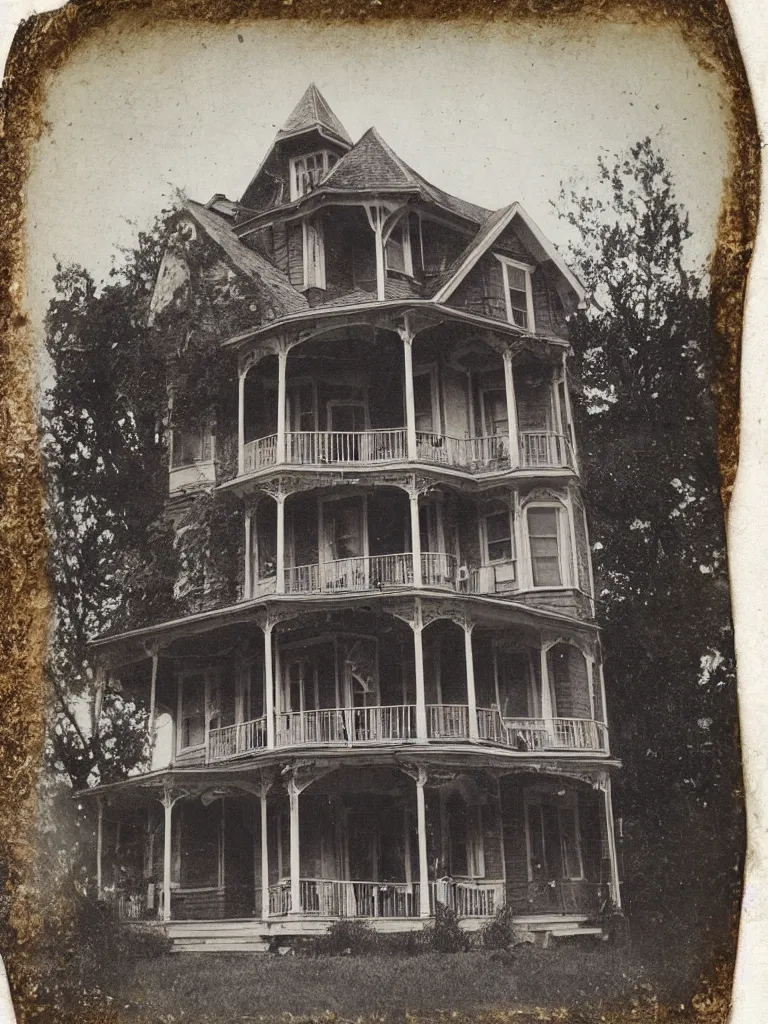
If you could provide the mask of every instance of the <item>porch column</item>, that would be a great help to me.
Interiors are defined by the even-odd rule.
[[[419,768],[416,780],[417,826],[418,836],[419,872],[419,913],[422,918],[429,918],[430,912],[427,841],[426,822],[426,810],[424,788],[426,781],[426,772],[425,768]]]
[[[300,862],[300,834],[299,797],[301,789],[293,778],[289,778],[286,784],[289,797],[290,821],[290,877],[291,913],[296,914],[301,913]]]
[[[278,392],[277,425],[276,463],[282,463],[286,461],[285,435],[286,431],[286,389],[287,349],[282,346],[278,353]]]
[[[572,411],[568,384],[567,367],[567,354],[563,351],[562,360],[563,386],[565,402],[565,414],[566,418],[565,431],[571,451],[574,471],[578,473],[578,459],[576,450],[575,435],[575,431],[573,425]]]
[[[268,620],[263,627],[264,637],[264,707],[266,722],[267,749],[275,748],[275,724],[274,689],[272,646],[272,637],[273,625]]]
[[[247,509],[244,516],[244,526],[245,530],[244,545],[244,554],[245,558],[244,573],[244,599],[250,599],[253,595],[253,584],[251,572],[252,550],[251,544],[252,536],[252,515],[251,510]]]
[[[427,725],[423,652],[422,626],[421,608],[417,607],[412,626],[414,638],[415,682],[416,696],[416,738],[423,740],[427,740]]]
[[[510,468],[517,468],[520,464],[519,434],[514,384],[511,350],[506,349],[503,354],[503,360],[508,421]]]
[[[543,645],[540,654],[541,692],[541,715],[544,720],[547,731],[549,735],[549,741],[552,745],[555,739],[554,732],[553,712],[548,667],[548,649]]]
[[[419,588],[423,587],[423,580],[421,556],[421,545],[419,515],[419,494],[413,487],[409,492],[409,501],[411,536],[413,571],[413,582],[415,587]]]
[[[150,695],[150,703],[148,719],[148,729],[150,744],[154,745],[155,735],[156,701],[157,680],[159,657],[158,649],[154,648],[151,653],[151,672]]]
[[[473,654],[472,640],[473,624],[465,622],[463,625],[464,635],[467,693],[469,738],[474,741],[479,740]]]
[[[168,922],[171,918],[171,873],[172,851],[172,809],[178,798],[174,798],[170,791],[166,789],[163,794],[162,801],[164,812],[164,840],[163,863],[163,920]]]
[[[285,557],[285,518],[284,507],[286,496],[282,491],[276,495],[277,509],[276,552],[276,593],[285,593],[285,569],[284,565]]]
[[[99,796],[97,799],[97,833],[96,856],[96,873],[97,899],[101,900],[103,896],[102,863],[103,849],[103,797]]]
[[[404,353],[404,365],[405,369],[404,386],[406,413],[406,423],[407,455],[410,462],[417,462],[417,444],[415,414],[414,387],[413,374],[412,333],[406,328],[402,333]]]
[[[245,467],[245,453],[244,449],[245,441],[245,411],[244,407],[245,397],[245,383],[247,374],[247,370],[243,371],[241,370],[238,377],[238,474],[243,475]]]
[[[269,873],[268,852],[269,848],[268,839],[268,807],[267,802],[269,785],[262,783],[260,794],[260,819],[261,869],[262,919],[267,919],[269,915]]]
[[[604,804],[606,835],[609,854],[611,878],[610,888],[611,892],[611,897],[617,908],[621,907],[620,881],[619,874],[612,801],[611,780],[607,774],[602,789],[604,797]]]

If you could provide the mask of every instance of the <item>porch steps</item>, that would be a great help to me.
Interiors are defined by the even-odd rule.
[[[263,923],[257,920],[244,919],[227,921],[215,920],[205,921],[197,920],[169,922],[165,926],[166,935],[172,940],[172,952],[236,952],[263,953],[268,951],[270,943],[264,932]]]

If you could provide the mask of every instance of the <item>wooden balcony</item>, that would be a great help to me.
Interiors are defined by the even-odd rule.
[[[310,594],[375,591],[414,586],[412,552],[354,557],[314,564],[285,568],[285,594]],[[435,552],[424,552],[421,556],[423,586],[456,589],[456,559],[447,554]]]
[[[340,466],[360,467],[409,462],[406,428],[396,428],[353,432],[285,432],[284,464],[294,466],[317,467]],[[487,473],[511,468],[509,438],[505,435],[460,438],[440,433],[416,432],[416,462],[445,467],[473,474]],[[566,436],[547,431],[519,433],[519,468],[527,469],[538,468],[544,469],[575,468],[571,444]],[[278,462],[278,434],[272,434],[243,444],[243,474],[250,474],[275,466]]]
[[[348,747],[409,742],[469,742],[506,748],[521,754],[576,752],[604,755],[608,754],[608,733],[606,724],[588,719],[563,718],[543,719],[528,718],[504,719],[496,709],[477,708],[477,739],[472,738],[469,706],[460,704],[426,704],[426,738],[418,740],[416,704],[383,706],[328,708],[283,713],[277,716],[275,745],[279,748],[306,746],[325,746]],[[265,717],[254,720],[209,730],[208,763],[231,760],[267,749],[267,729]]]

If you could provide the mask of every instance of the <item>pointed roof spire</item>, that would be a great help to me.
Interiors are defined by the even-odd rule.
[[[291,136],[312,130],[317,130],[348,146],[352,146],[352,140],[345,129],[313,82],[312,81],[304,94],[277,134],[276,141]]]

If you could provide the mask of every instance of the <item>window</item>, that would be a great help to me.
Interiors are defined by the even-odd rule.
[[[171,437],[171,468],[178,468],[198,463],[211,461],[213,457],[213,436],[209,425],[198,425],[193,426],[174,428]]]
[[[411,250],[409,223],[407,216],[395,225],[385,245],[385,270],[413,277],[413,266]]]
[[[290,163],[290,190],[291,200],[295,200],[306,194],[316,187],[319,183],[337,162],[337,156],[327,151],[321,151],[292,159]]]
[[[512,561],[514,549],[511,516],[507,510],[502,510],[485,515],[486,554],[488,562]]]
[[[205,742],[206,678],[202,673],[197,673],[184,676],[180,681],[179,745],[179,750],[203,746]]]
[[[526,803],[529,850],[529,877],[533,880],[549,881],[556,880],[578,879],[583,877],[578,818],[575,799],[572,794],[564,798],[559,798],[554,795],[531,797]]]
[[[446,828],[448,839],[448,870],[451,877],[480,878],[485,876],[484,850],[481,806],[468,806],[461,797],[455,794],[449,800],[446,807]]]
[[[303,221],[304,288],[326,288],[324,244],[322,224],[318,218]]]
[[[563,585],[560,557],[559,524],[560,509],[549,507],[528,508],[527,516],[532,575],[534,587],[550,587]]]
[[[533,309],[533,300],[531,283],[530,268],[522,264],[498,256],[502,265],[507,316],[509,322],[521,328],[532,331],[535,329]]]

